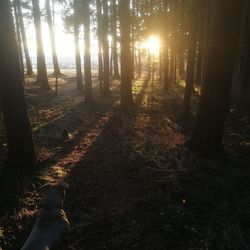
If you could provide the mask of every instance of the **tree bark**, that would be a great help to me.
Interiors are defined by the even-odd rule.
[[[176,50],[177,50],[175,41],[176,37],[176,20],[175,14],[176,10],[175,9],[175,4],[176,6],[175,0],[171,0],[170,3],[170,20],[169,20],[171,28],[171,38],[169,39],[170,47],[170,70],[169,74],[170,78],[169,82],[169,86],[172,86],[175,82],[176,84]]]
[[[103,62],[102,45],[102,39],[103,41],[102,34],[102,16],[101,11],[102,7],[101,2],[100,0],[96,0],[97,19],[97,29],[98,47],[98,76],[100,84],[100,91],[102,94],[103,88]]]
[[[199,24],[198,41],[199,41],[198,48],[197,62],[196,73],[195,83],[201,86],[202,75],[203,67],[202,69],[203,64],[204,50],[204,44],[205,26],[205,13],[206,1],[199,1],[199,7],[198,11],[199,15]]]
[[[187,118],[190,116],[190,109],[192,93],[194,89],[194,82],[195,62],[196,49],[197,35],[197,29],[196,24],[198,20],[197,11],[197,6],[198,0],[193,0],[189,7],[189,13],[190,27],[188,45],[187,67],[187,77],[186,84],[184,92],[183,113],[183,116]]]
[[[27,114],[24,93],[23,81],[18,54],[17,44],[15,38],[15,34],[10,4],[8,0],[0,0],[0,34],[5,34],[0,37],[0,62],[1,66],[0,77],[1,78],[0,85],[0,92],[3,116],[5,124],[8,148],[8,155],[7,162],[8,166],[27,169],[34,169],[36,162],[36,158],[29,119]]]
[[[130,1],[128,0],[121,0],[120,3],[119,8],[120,21],[121,43],[121,104],[123,108],[127,108],[133,104],[132,89],[132,77],[131,56],[132,58],[130,44],[131,46],[130,36],[127,34],[130,34],[131,27],[130,6]]]
[[[48,81],[46,64],[45,59],[43,44],[42,38],[41,21],[40,9],[39,4],[39,0],[32,0],[33,10],[34,21],[36,33],[37,53],[37,82],[39,82],[42,90],[50,90],[50,87]]]
[[[26,74],[29,75],[29,76],[34,74],[31,61],[30,58],[27,42],[26,34],[24,25],[23,20],[22,10],[21,7],[20,0],[15,0],[15,4],[17,8],[17,12],[19,20],[21,33],[23,45],[25,58],[27,71]]]
[[[231,86],[232,86],[232,78],[236,55],[236,51],[241,11],[243,0],[234,1],[220,0],[210,0],[211,16],[209,26],[208,57],[207,59],[205,80],[201,95],[195,128],[191,138],[187,145],[197,152],[204,156],[217,156],[223,152],[223,144],[222,140],[225,121],[229,107]]]
[[[83,81],[81,65],[80,47],[79,42],[79,31],[78,10],[79,6],[78,5],[77,0],[75,0],[73,1],[74,15],[74,35],[75,53],[76,72],[76,84],[77,91],[83,91]]]
[[[131,32],[130,30],[131,36],[131,64],[132,69],[131,73],[132,75],[132,79],[135,79],[135,32],[134,17],[135,1],[133,0],[131,0],[131,12],[130,16],[131,22]]]
[[[59,66],[57,54],[56,49],[56,45],[55,34],[54,25],[52,21],[52,17],[50,4],[50,0],[46,0],[46,5],[47,19],[49,32],[50,36],[51,48],[52,54],[52,58],[54,70],[53,74],[57,76],[61,74]]]
[[[244,8],[247,8],[244,10],[245,12],[244,20],[242,20],[244,23],[244,27],[242,31],[241,32],[245,34],[241,34],[241,43],[243,43],[240,55],[241,59],[241,69],[240,73],[241,87],[241,93],[242,93],[244,97],[249,95],[250,77],[250,44],[249,46],[250,40],[250,15],[249,17],[250,11],[250,4],[248,0],[245,0]]]
[[[22,45],[22,41],[20,31],[20,23],[19,21],[17,7],[15,3],[14,6],[14,11],[16,27],[16,33],[18,48],[19,57],[21,69],[23,79],[23,83],[25,84],[24,67],[23,56]]]
[[[165,44],[164,51],[164,89],[167,90],[169,89],[169,57],[168,46],[169,45]]]
[[[139,44],[138,53],[138,78],[142,77],[141,76],[142,67],[141,62],[141,51],[140,46]]]
[[[107,1],[103,1],[103,35],[102,39],[103,55],[104,64],[103,81],[103,95],[107,97],[111,96],[110,95],[110,79],[109,75],[110,71],[109,66],[109,50],[108,31],[108,8]]]
[[[184,66],[185,62],[184,53],[185,55],[184,37],[184,22],[185,10],[184,12],[185,6],[184,7],[185,2],[186,1],[182,0],[180,2],[179,0],[178,13],[179,18],[178,37],[178,47],[177,51],[178,65],[178,72],[179,80],[183,80],[185,77]]]
[[[164,90],[168,90],[170,86],[169,81],[170,80],[169,73],[170,70],[169,69],[170,62],[169,61],[169,46],[168,42],[169,30],[169,22],[168,24],[169,19],[168,8],[169,8],[168,3],[166,0],[164,3],[164,7],[166,18],[165,20],[166,24],[166,28],[164,34],[165,39],[164,48]]]
[[[116,79],[120,79],[119,67],[118,62],[118,56],[117,39],[118,41],[117,32],[117,9],[116,0],[113,0],[113,12],[112,19],[113,25],[112,29],[113,37],[113,53],[112,51],[113,57],[113,64],[114,74],[113,78]]]
[[[90,36],[90,17],[89,0],[83,2],[84,14],[84,67],[85,87],[85,101],[88,103],[92,101],[93,100],[92,93],[92,85],[91,66],[91,55]]]

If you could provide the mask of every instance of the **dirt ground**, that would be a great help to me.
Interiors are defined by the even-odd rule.
[[[30,78],[26,86],[28,106],[37,150],[39,157],[39,169],[33,177],[22,178],[18,172],[9,171],[7,179],[0,176],[0,199],[1,203],[0,214],[0,245],[4,249],[20,249],[31,229],[39,199],[36,191],[38,187],[48,181],[66,180],[71,187],[66,195],[65,210],[71,223],[71,246],[76,249],[204,249],[250,249],[250,197],[249,142],[250,138],[249,111],[239,106],[232,107],[226,127],[225,139],[228,155],[217,161],[201,159],[183,146],[193,127],[194,117],[187,122],[181,119],[182,87],[178,86],[167,94],[163,93],[162,86],[156,77],[154,82],[143,79],[134,81],[134,90],[135,106],[128,111],[122,111],[119,105],[119,81],[113,81],[111,99],[104,99],[100,96],[98,82],[94,80],[94,90],[95,102],[91,105],[86,104],[82,95],[75,92],[75,78],[65,75],[60,81],[58,97],[52,91],[48,93],[40,93],[38,88]],[[198,98],[193,99],[193,117]],[[5,150],[3,145],[0,152]]]

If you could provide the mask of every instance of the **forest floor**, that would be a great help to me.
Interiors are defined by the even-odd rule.
[[[30,78],[26,86],[27,99],[34,137],[39,158],[39,169],[33,177],[21,178],[20,173],[11,171],[7,176],[0,176],[0,249],[20,249],[31,229],[39,199],[36,191],[38,187],[48,181],[66,180],[71,187],[66,195],[65,209],[71,224],[71,246],[77,249],[206,249],[250,249],[250,170],[249,166],[250,156],[250,122],[249,110],[243,108],[240,102],[231,109],[225,132],[225,141],[228,154],[216,161],[201,159],[183,146],[193,127],[197,96],[193,101],[193,116],[188,122],[181,118],[182,95],[183,89],[178,85],[167,94],[163,94],[162,87],[158,80],[154,82],[143,80],[136,80],[134,86],[135,107],[125,112],[119,107],[119,82],[113,81],[111,98],[103,99],[99,94],[98,82],[94,81],[94,90],[95,102],[91,105],[85,105],[83,96],[76,94],[74,77],[64,76],[60,81],[58,97],[52,92],[40,93],[39,89]],[[4,142],[0,148],[1,156],[6,151]]]

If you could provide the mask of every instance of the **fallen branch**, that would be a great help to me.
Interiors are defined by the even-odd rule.
[[[156,171],[161,172],[181,172],[185,170],[183,169],[170,170],[168,169],[158,169],[146,166],[142,166],[145,168]]]

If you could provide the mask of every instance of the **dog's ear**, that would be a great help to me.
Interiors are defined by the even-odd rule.
[[[43,194],[44,195],[49,189],[51,185],[48,183],[45,184],[41,186],[40,186],[38,190],[39,194]]]
[[[59,185],[61,187],[65,190],[69,188],[69,187],[68,183],[64,182],[60,182]]]

